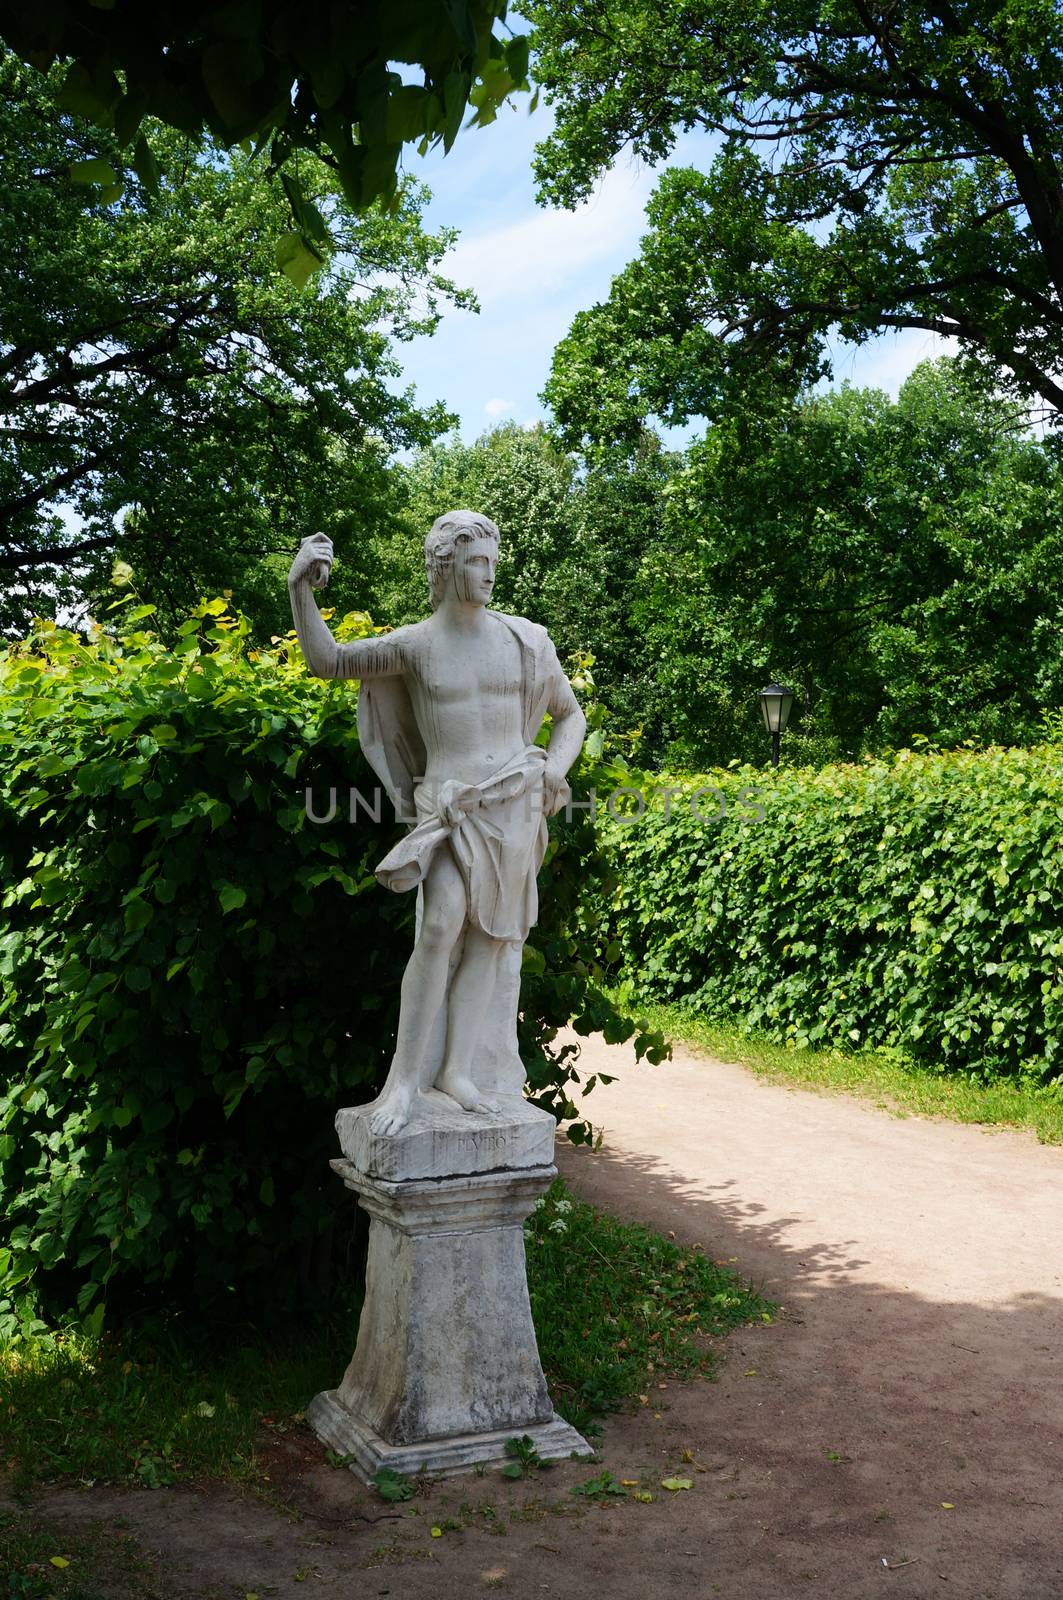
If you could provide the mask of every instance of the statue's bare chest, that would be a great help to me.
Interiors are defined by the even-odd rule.
[[[432,700],[440,704],[479,704],[519,697],[521,681],[521,651],[517,640],[507,627],[500,625],[480,635],[467,637],[444,634],[427,640],[420,665],[421,688]]]

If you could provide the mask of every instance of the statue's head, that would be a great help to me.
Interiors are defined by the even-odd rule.
[[[466,560],[477,561],[483,555],[485,568],[489,568],[491,584],[498,555],[500,537],[498,527],[487,516],[468,510],[453,510],[436,519],[425,541],[425,564],[433,610],[438,607],[445,594],[448,580],[456,562],[463,568]],[[482,598],[483,594],[465,593],[462,583],[460,598]]]

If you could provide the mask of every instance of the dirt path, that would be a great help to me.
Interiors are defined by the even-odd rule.
[[[703,1528],[721,1564],[714,1574],[723,1594],[1023,1597],[1063,1597],[1063,1149],[1039,1146],[1032,1135],[893,1115],[856,1099],[771,1085],[743,1070],[677,1050],[673,1063],[644,1071],[629,1065],[593,1108],[606,1130],[606,1149],[595,1158],[574,1151],[562,1164],[580,1194],[728,1256],[793,1318],[736,1338],[720,1385],[684,1393],[668,1420],[695,1432],[703,1449],[734,1460],[738,1503],[707,1489],[704,1509],[684,1504],[685,1521]],[[880,1557],[913,1565],[888,1571]]]
[[[589,1469],[569,1464],[530,1484],[469,1477],[404,1507],[385,1508],[346,1473],[325,1467],[313,1443],[292,1439],[276,1460],[275,1487],[298,1521],[240,1493],[50,1493],[40,1507],[61,1522],[122,1516],[158,1561],[158,1594],[174,1598],[389,1596],[402,1600],[445,1600],[491,1590],[523,1600],[578,1597],[763,1600],[951,1597],[955,1600],[1061,1600],[1063,1587],[1063,1150],[1037,1146],[1033,1136],[894,1116],[855,1100],[765,1084],[744,1070],[677,1051],[674,1063],[645,1069],[593,1043],[586,1051],[620,1079],[589,1102],[608,1139],[599,1155],[564,1149],[559,1160],[577,1191],[615,1212],[705,1244],[787,1308],[776,1323],[736,1333],[720,1381],[655,1389],[650,1406],[607,1423],[602,1463],[616,1476],[655,1485],[692,1450],[699,1464],[692,1491],[603,1508],[580,1505],[567,1492]]]

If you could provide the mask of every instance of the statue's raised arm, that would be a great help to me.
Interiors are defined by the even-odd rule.
[[[312,591],[327,586],[334,558],[332,541],[321,532],[303,539],[288,574],[288,585],[294,623],[308,669],[317,677],[346,679],[390,676],[403,672],[406,666],[403,640],[393,635],[343,644],[336,641],[321,615]]]

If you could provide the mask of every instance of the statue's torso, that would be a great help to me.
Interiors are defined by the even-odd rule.
[[[469,631],[448,629],[435,617],[411,630],[406,680],[415,718],[427,752],[425,778],[432,783],[451,779],[477,784],[495,772],[524,747],[521,689],[522,650],[512,629],[490,612],[484,612],[485,626]]]

